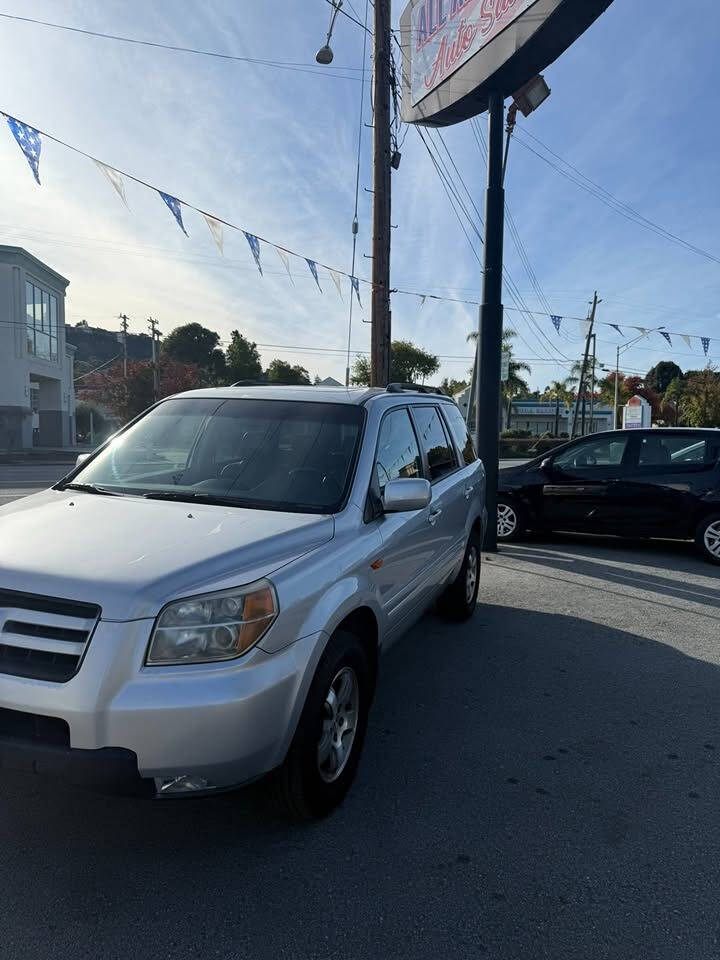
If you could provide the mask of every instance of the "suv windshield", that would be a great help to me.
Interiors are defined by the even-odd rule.
[[[114,441],[74,477],[72,484],[87,485],[95,491],[145,495],[160,499],[199,500],[257,508],[324,513],[339,510],[349,486],[364,417],[364,409],[350,405],[274,400],[189,398],[164,401]]]

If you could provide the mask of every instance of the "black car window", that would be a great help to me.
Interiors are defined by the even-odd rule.
[[[713,443],[713,438],[692,433],[680,434],[666,434],[658,432],[641,437],[638,458],[638,467],[687,467],[712,466],[717,461],[720,444],[720,437]]]
[[[588,438],[559,453],[553,460],[553,467],[563,472],[585,471],[596,468],[606,468],[619,465],[622,463],[628,443],[628,436],[621,434],[617,436],[605,436],[594,438]]]
[[[379,488],[381,495],[388,481],[401,478],[416,478],[422,476],[420,454],[414,430],[407,410],[403,408],[389,412],[383,420],[380,432],[376,460],[376,471]]]
[[[471,438],[461,412],[457,406],[449,404],[444,404],[442,409],[456,443],[462,454],[465,464],[469,465],[477,461],[478,458]]]
[[[421,443],[427,455],[431,482],[439,479],[457,469],[458,465],[454,451],[441,421],[437,408],[433,406],[413,406],[413,413]]]

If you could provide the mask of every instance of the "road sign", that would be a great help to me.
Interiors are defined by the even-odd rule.
[[[509,351],[503,351],[501,361],[501,382],[507,382],[509,378],[510,359],[511,355]]]
[[[613,0],[410,0],[400,19],[403,56],[403,118],[406,122],[437,126],[456,123],[486,111],[492,90],[508,96],[516,92],[562,54],[607,8]]]

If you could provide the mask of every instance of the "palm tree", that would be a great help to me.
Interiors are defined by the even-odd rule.
[[[522,373],[531,374],[531,368],[526,362],[512,360],[512,342],[517,336],[517,332],[510,328],[505,328],[502,334],[502,351],[510,354],[509,371],[508,379],[502,385],[502,393],[503,399],[507,405],[507,426],[510,426],[513,399],[521,394],[529,393],[529,384],[519,375]],[[473,342],[477,343],[478,331],[472,331],[466,338],[467,342]]]
[[[542,395],[542,399],[547,400],[554,400],[556,404],[555,419],[555,436],[558,436],[559,432],[560,404],[562,401],[568,411],[572,402],[572,393],[568,388],[573,380],[570,376],[561,381],[554,381],[546,388]]]

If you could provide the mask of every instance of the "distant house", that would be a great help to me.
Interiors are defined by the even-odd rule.
[[[317,386],[326,387],[340,387],[344,385],[335,379],[331,377],[327,377],[316,384]]]
[[[73,378],[75,348],[65,341],[65,292],[69,281],[45,264],[20,247],[0,245],[0,449],[19,450],[34,446],[65,447],[75,445],[75,400]]]

